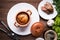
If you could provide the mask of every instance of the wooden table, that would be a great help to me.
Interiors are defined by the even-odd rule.
[[[10,8],[14,5],[18,3],[25,2],[32,4],[37,10],[38,6],[38,4],[43,0],[0,0],[0,20],[3,20],[7,25],[7,14]],[[35,40],[37,38],[33,37],[31,34],[27,36],[19,36],[21,40]],[[0,40],[12,40],[12,39],[2,32],[0,30]],[[46,20],[45,20],[40,17],[40,21],[42,21],[45,25],[45,30],[44,28],[45,31],[48,30],[46,23]],[[3,26],[3,24],[2,26],[0,22],[0,28],[4,28],[2,29],[6,30]],[[39,37],[44,37],[43,34]]]

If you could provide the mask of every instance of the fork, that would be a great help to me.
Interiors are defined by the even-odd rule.
[[[6,34],[11,38],[14,40],[20,40],[18,36],[18,35],[11,31],[9,27],[2,21],[0,19],[0,23],[4,26],[5,26],[5,27],[9,32],[9,33],[3,29],[1,28],[0,27],[0,31],[4,32]]]

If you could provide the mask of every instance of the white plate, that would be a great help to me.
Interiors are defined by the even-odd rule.
[[[9,10],[7,17],[7,21],[10,29],[14,32],[19,35],[26,35],[31,34],[30,29],[33,23],[38,22],[39,22],[39,16],[37,11],[35,7],[30,4],[26,3],[19,3],[15,5]],[[25,28],[15,27],[14,24],[16,20],[15,19],[16,14],[22,11],[28,11],[26,10],[31,10],[32,14],[31,17],[31,21],[29,25]]]
[[[38,10],[39,14],[42,18],[47,20],[55,18],[57,14],[57,12],[54,5],[52,5],[54,9],[54,12],[53,13],[48,15],[49,14],[47,14],[41,10],[41,7],[44,6],[45,3],[48,2],[52,4],[53,2],[53,0],[44,0],[40,2],[38,6]]]

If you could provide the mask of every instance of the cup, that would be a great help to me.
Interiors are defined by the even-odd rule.
[[[47,30],[49,31],[46,31],[44,35],[45,39],[45,40],[57,40],[57,36],[56,32],[52,30]],[[52,38],[53,39],[51,39],[51,38]]]
[[[17,21],[13,24],[17,27],[26,27],[30,22],[31,17],[30,19],[30,17],[32,13],[30,10],[26,10],[28,11],[22,11],[17,14],[15,18],[16,20]]]

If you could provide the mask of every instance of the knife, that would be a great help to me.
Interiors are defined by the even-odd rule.
[[[11,38],[14,40],[20,40],[17,34],[11,31],[9,27],[2,21],[0,21],[0,22],[4,27],[5,25],[5,28],[10,32],[5,31],[4,29],[0,28],[0,31],[4,32],[6,34]]]

